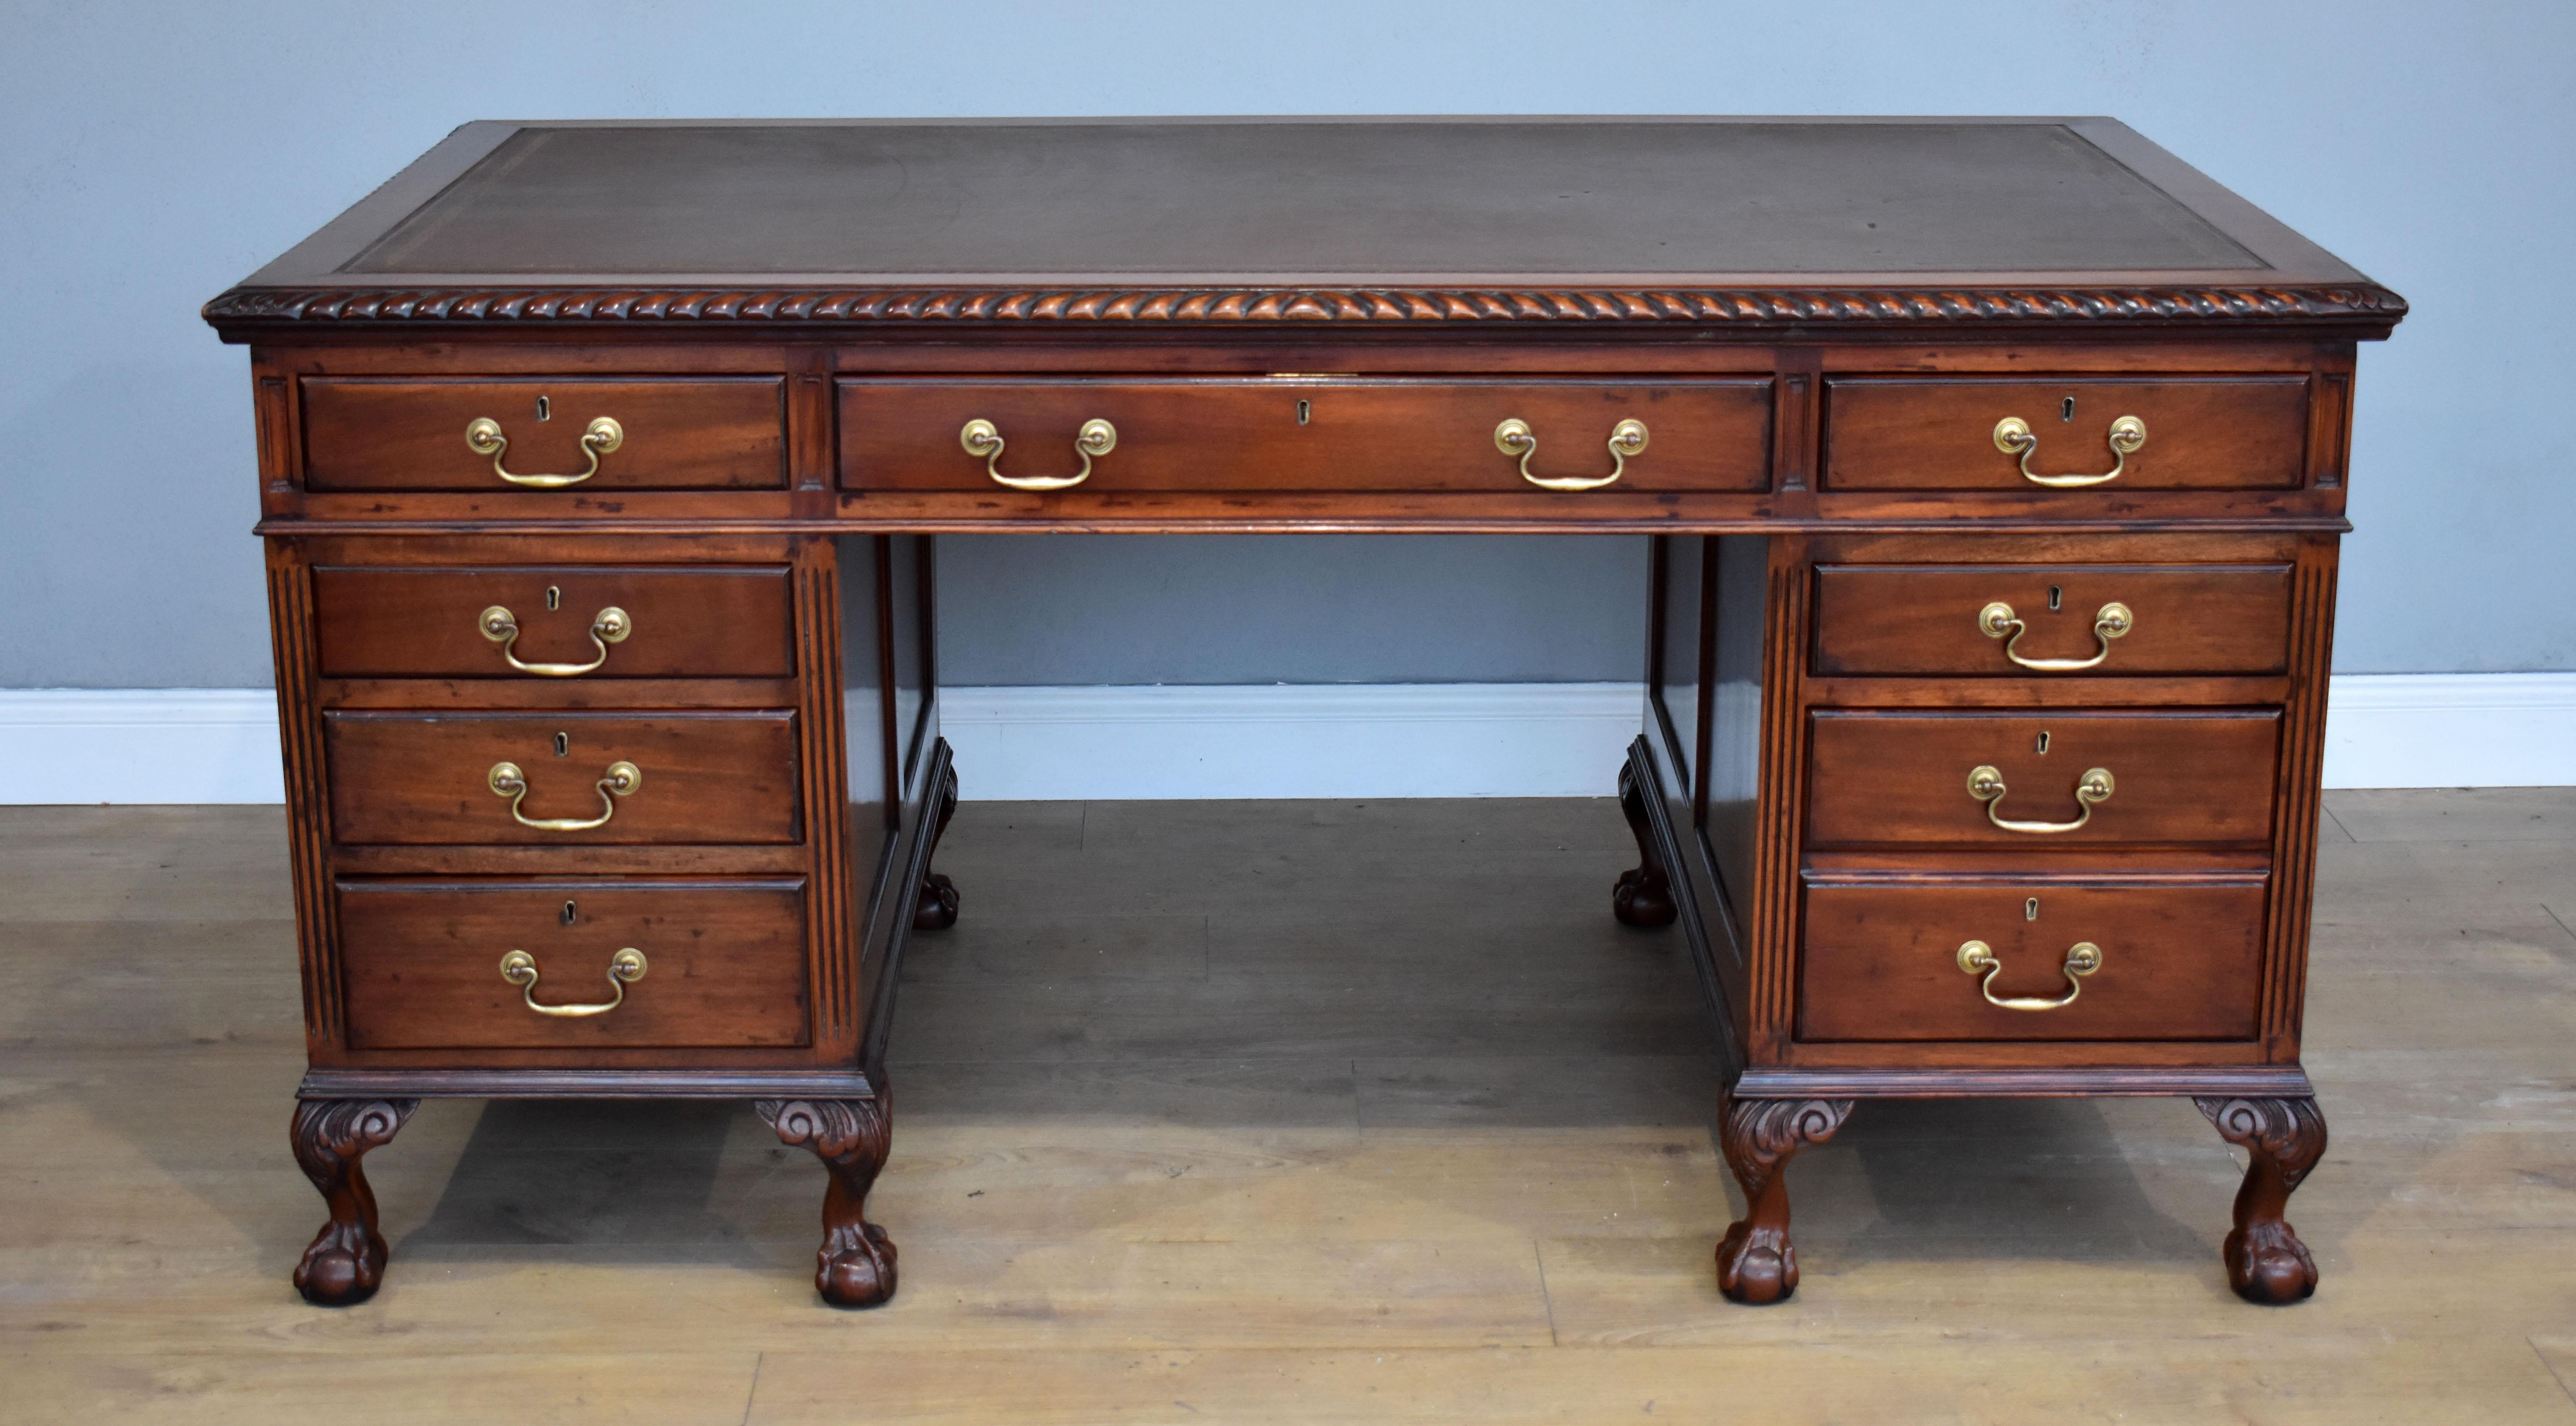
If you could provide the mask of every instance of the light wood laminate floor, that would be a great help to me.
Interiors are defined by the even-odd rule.
[[[1612,802],[965,804],[939,861],[965,893],[961,925],[917,940],[897,1021],[895,1151],[871,1207],[901,1245],[902,1292],[887,1309],[851,1315],[818,1306],[809,1286],[823,1171],[739,1106],[430,1102],[370,1165],[395,1257],[376,1300],[336,1313],[300,1304],[286,1274],[322,1215],[284,1136],[301,1054],[282,819],[276,809],[0,808],[0,1420],[15,1422],[915,1422],[2155,1421],[2576,1423],[2576,790],[2329,794],[2307,1041],[2333,1145],[2290,1211],[2325,1274],[2311,1303],[2267,1311],[2230,1296],[2217,1258],[2238,1163],[2186,1100],[1873,1103],[1791,1170],[1805,1286],[1788,1305],[1746,1310],[1717,1296],[1709,1257],[1734,1201],[1710,1134],[1716,1082],[1702,1010],[1677,934],[1615,926],[1607,891],[1633,853]]]

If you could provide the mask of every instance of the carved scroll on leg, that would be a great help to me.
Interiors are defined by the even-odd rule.
[[[2234,1205],[2234,1225],[2222,1249],[2232,1289],[2245,1300],[2268,1304],[2292,1303],[2312,1295],[2319,1275],[2309,1250],[2283,1216],[2288,1198],[2322,1156],[2327,1144],[2327,1127],[2312,1097],[2289,1098],[2195,1098],[2195,1104],[2229,1142],[2245,1147],[2251,1160]]]
[[[1640,783],[1634,762],[1623,764],[1618,779],[1620,804],[1639,849],[1640,867],[1621,874],[1616,883],[1613,898],[1614,915],[1621,923],[1642,927],[1658,927],[1673,923],[1677,913],[1672,894],[1669,870],[1660,858],[1644,798],[1654,793]]]
[[[948,878],[935,872],[928,872],[918,893],[913,923],[915,930],[937,930],[953,926],[958,918],[960,902],[958,891]],[[958,805],[958,781],[952,765],[945,771],[929,812],[933,822],[929,834],[933,856]]]
[[[420,1103],[415,1099],[330,1100],[299,1100],[291,1122],[291,1141],[297,1161],[326,1200],[330,1217],[307,1248],[293,1274],[294,1285],[307,1300],[319,1305],[344,1306],[366,1301],[378,1289],[389,1251],[378,1231],[377,1205],[360,1165],[363,1154],[391,1140]]]
[[[1747,1217],[1731,1224],[1716,1253],[1720,1291],[1731,1300],[1753,1306],[1787,1299],[1798,1285],[1798,1267],[1788,1231],[1790,1212],[1784,1174],[1787,1163],[1804,1145],[1826,1142],[1841,1126],[1853,1108],[1852,1100],[1794,1099],[1740,1099],[1729,1096],[1722,1106],[1721,1149],[1747,1200]]]
[[[817,1289],[827,1303],[844,1308],[872,1307],[888,1301],[896,1288],[896,1248],[882,1229],[864,1219],[864,1201],[884,1164],[890,1145],[890,1106],[885,1093],[869,1099],[779,1100],[755,1101],[755,1109],[786,1144],[810,1147],[831,1174],[822,1212],[824,1235],[818,1254]]]

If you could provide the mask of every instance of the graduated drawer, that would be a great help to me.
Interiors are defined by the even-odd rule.
[[[1806,887],[1797,1036],[1807,1041],[2244,1040],[2255,1036],[2266,891],[2260,875],[2189,882],[1966,880],[1897,884],[1819,880]],[[2075,947],[2095,947],[2091,972],[2070,973],[2085,962]],[[1985,957],[1961,956],[1972,940],[1986,947]]]
[[[760,377],[502,378],[467,379],[308,377],[302,383],[305,487],[316,491],[421,490],[488,492],[527,488],[577,491],[783,489],[787,482],[782,378]],[[620,438],[597,456],[595,472],[573,482],[593,465],[584,439],[601,417],[616,422]],[[479,420],[495,423],[506,446],[496,453],[468,442],[469,427]]]
[[[1845,377],[1826,380],[1822,486],[1828,490],[2048,489],[2024,475],[2023,458],[1997,445],[1997,427],[2008,418],[2021,420],[2036,443],[2027,457],[2030,473],[2053,479],[2099,476],[2122,464],[2117,479],[2079,487],[2107,491],[2203,488],[2293,489],[2305,483],[2309,392],[2304,374],[2226,376],[2002,378],[1938,377]],[[2145,441],[2122,458],[2111,447],[2114,422],[2133,417],[2144,424]]]
[[[2278,674],[2286,669],[2291,570],[2287,564],[2165,566],[1906,566],[1826,565],[1816,570],[1814,671],[1821,675]]]
[[[323,715],[333,838],[351,845],[632,844],[772,844],[797,842],[800,834],[794,716],[785,711],[613,713],[429,713],[337,711]],[[503,764],[518,770],[525,794],[494,788]],[[602,786],[617,780],[621,767],[637,774],[623,793]],[[544,821],[593,826],[531,826]]]
[[[1631,380],[1213,379],[845,380],[839,388],[841,482],[852,489],[989,491],[1004,488],[992,477],[1063,477],[1082,469],[1075,442],[1086,422],[1105,421],[1115,430],[1115,446],[1094,458],[1082,488],[1103,491],[1310,491],[1542,492],[1522,478],[1519,456],[1497,447],[1497,430],[1507,419],[1524,422],[1536,444],[1528,459],[1529,474],[1546,479],[1600,480],[1620,466],[1607,445],[1623,420],[1646,427],[1645,448],[1628,456],[1614,489],[1630,491],[1756,491],[1768,489],[1770,379]],[[990,463],[962,443],[968,421],[990,422],[1006,445]]]
[[[2276,709],[2202,712],[1816,712],[1812,716],[1807,842],[1811,847],[1952,846],[2039,850],[2072,845],[2263,847],[2270,842],[2279,717]],[[2110,774],[2110,795],[2088,804],[2077,794],[2095,768]],[[2004,790],[1990,799],[1970,786],[1978,769],[1990,769]],[[1998,819],[2031,825],[2028,831],[1997,826]]]
[[[319,567],[313,571],[319,666],[324,677],[578,677],[591,678],[788,677],[794,673],[786,568],[649,568],[562,566],[558,567]]]
[[[451,884],[345,881],[335,887],[349,1045],[353,1049],[793,1046],[809,1042],[802,881],[658,883],[553,880]],[[642,974],[612,981],[612,960],[627,948],[639,954]],[[529,958],[521,983],[504,977],[503,958],[516,950]],[[617,1002],[588,1014],[549,1014],[530,1008],[530,1001],[560,1011]]]

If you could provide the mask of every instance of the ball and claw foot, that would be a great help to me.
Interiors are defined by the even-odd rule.
[[[912,923],[913,929],[923,931],[941,930],[953,926],[958,919],[960,903],[959,893],[948,877],[937,873],[929,873],[919,891]]]
[[[2234,1206],[2234,1225],[2222,1248],[2231,1288],[2244,1300],[2269,1305],[2289,1304],[2313,1295],[2319,1276],[2312,1255],[2283,1216],[2288,1198],[2320,1159],[2327,1145],[2327,1128],[2312,1098],[2212,1098],[2195,1098],[2196,1105],[2228,1141],[2246,1149],[2250,1162]]]
[[[364,1153],[391,1140],[417,1106],[419,1100],[300,1100],[291,1121],[291,1143],[298,1163],[325,1198],[331,1216],[305,1250],[293,1274],[293,1285],[307,1301],[320,1306],[351,1306],[368,1300],[379,1288],[390,1250],[378,1231],[376,1202],[360,1166]]]
[[[881,1227],[864,1220],[864,1202],[890,1150],[890,1101],[882,1089],[874,1098],[755,1101],[755,1109],[786,1144],[807,1146],[831,1173],[821,1215],[825,1234],[818,1252],[817,1290],[826,1303],[840,1308],[868,1308],[886,1303],[896,1291],[896,1248]]]
[[[1613,899],[1614,917],[1625,925],[1648,928],[1670,925],[1677,917],[1668,871],[1660,857],[1634,763],[1623,765],[1617,781],[1621,808],[1639,848],[1640,866],[1621,874],[1615,885]]]
[[[1790,1217],[1784,1170],[1787,1163],[1804,1145],[1825,1142],[1840,1128],[1854,1106],[1851,1100],[1793,1099],[1739,1099],[1729,1095],[1721,1107],[1720,1148],[1747,1201],[1747,1217],[1731,1224],[1715,1253],[1719,1288],[1727,1298],[1744,1305],[1764,1305],[1788,1299],[1800,1281],[1796,1256],[1788,1231]]]

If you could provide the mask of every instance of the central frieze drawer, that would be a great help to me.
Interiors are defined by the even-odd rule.
[[[470,845],[487,844],[775,844],[801,840],[794,715],[783,711],[666,713],[426,714],[339,711],[323,716],[333,835],[342,844]]]
[[[560,567],[320,567],[313,570],[319,670],[324,677],[492,677],[627,678],[788,677],[794,673],[786,568],[688,568]]]
[[[1827,566],[1816,569],[1814,670],[1820,675],[2093,675],[2277,674],[2286,670],[2291,573],[2288,565],[2126,566]]]
[[[317,491],[399,490],[496,492],[517,489],[566,492],[783,489],[787,483],[783,378],[758,377],[516,378],[467,379],[308,377],[301,382],[305,488]]]
[[[1797,1037],[1807,1041],[2245,1040],[2255,1035],[2266,889],[2261,876],[2186,881],[2107,878],[2095,883],[2000,879],[1901,884],[1817,881],[1806,888]]]
[[[1823,487],[1828,490],[1980,489],[2029,490],[2293,489],[2306,483],[2309,383],[2304,373],[2159,377],[1844,377],[1825,382]],[[1998,426],[2016,420],[2028,441],[1998,441]],[[2130,430],[2143,437],[2132,445],[2123,436]]]
[[[841,483],[851,489],[991,491],[1008,488],[995,478],[1061,480],[1089,469],[1082,488],[1100,491],[1386,491],[1539,493],[1521,472],[1542,480],[1592,482],[1619,473],[1610,488],[1634,492],[1759,491],[1769,488],[1770,378],[1531,381],[1319,378],[933,380],[852,378],[839,385]],[[989,422],[1004,448],[970,452],[962,438],[973,421]],[[1076,442],[1092,422],[1107,423],[1115,443],[1086,453]],[[1534,445],[1507,451],[1496,442],[1499,426],[1521,422]],[[1609,443],[1631,420],[1644,428],[1643,446],[1614,454]]]
[[[350,1048],[782,1047],[808,1043],[807,954],[801,880],[677,883],[552,880],[501,884],[340,883],[335,887]]]
[[[2263,847],[2271,838],[2279,714],[2270,709],[2214,712],[1907,713],[1834,711],[1813,713],[1807,844],[1816,848],[1938,845],[2040,851],[2071,845]]]

